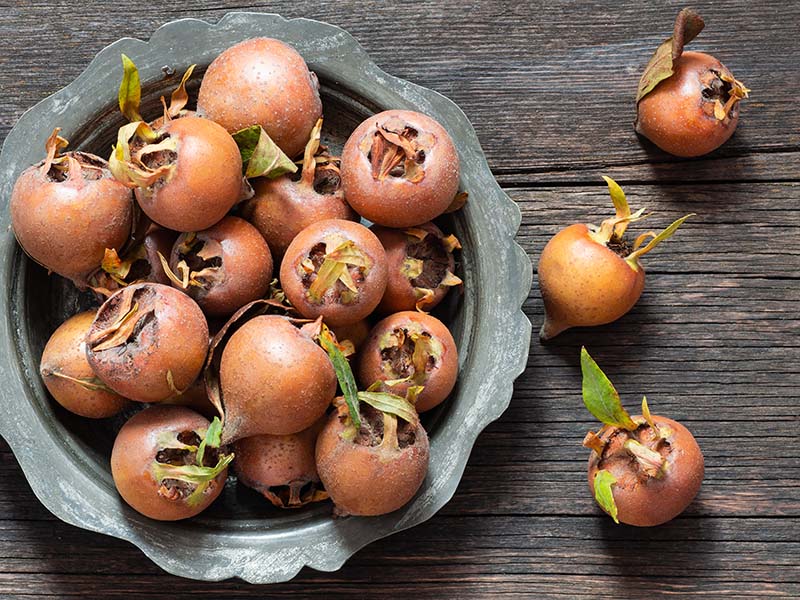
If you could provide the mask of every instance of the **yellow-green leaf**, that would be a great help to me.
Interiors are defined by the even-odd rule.
[[[233,137],[239,147],[246,178],[262,177],[275,178],[288,173],[295,173],[298,167],[274,142],[260,125],[254,125],[234,133]]]
[[[618,393],[611,382],[583,346],[581,350],[581,367],[583,379],[582,388],[583,399],[586,407],[598,420],[609,425],[635,431],[637,425],[623,407]]]
[[[615,477],[608,471],[604,469],[597,472],[594,479],[594,492],[596,501],[601,508],[612,517],[615,523],[619,524],[617,507],[613,495],[612,487],[617,481]]]
[[[141,97],[141,88],[138,70],[132,60],[127,55],[123,54],[121,56],[123,67],[123,77],[120,86],[118,95],[119,107],[121,112],[130,122],[141,121],[143,120],[139,112]]]
[[[332,338],[330,332],[324,328],[318,338],[321,346],[328,354],[332,363],[347,406],[352,423],[357,430],[361,425],[359,406],[359,400],[357,386],[349,362]]]

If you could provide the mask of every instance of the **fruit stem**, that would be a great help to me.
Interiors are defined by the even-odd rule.
[[[627,439],[623,446],[636,460],[648,476],[660,479],[664,475],[666,466],[666,461],[659,453],[654,451],[633,439]]]

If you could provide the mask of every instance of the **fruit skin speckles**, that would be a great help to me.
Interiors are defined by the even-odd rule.
[[[310,71],[302,56],[289,45],[271,38],[253,38],[242,42],[226,50],[211,63],[203,78],[198,95],[198,112],[223,126],[228,132],[232,133],[258,123],[266,130],[270,138],[292,159],[302,152],[313,126],[322,115],[322,105],[319,95],[319,85],[316,75]]]
[[[458,191],[460,170],[458,153],[449,134],[437,121],[421,113],[402,110],[388,110],[368,118],[357,127],[347,141],[342,153],[342,184],[347,202],[361,215],[376,224],[396,228],[416,226],[436,218],[447,210]]]

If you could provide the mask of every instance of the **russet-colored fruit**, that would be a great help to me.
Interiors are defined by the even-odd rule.
[[[341,158],[342,184],[346,200],[360,215],[377,224],[397,228],[413,227],[434,219],[446,211],[453,201],[458,190],[460,169],[459,157],[452,139],[444,128],[432,118],[417,112],[401,110],[389,110],[368,118],[357,127],[346,142]]]

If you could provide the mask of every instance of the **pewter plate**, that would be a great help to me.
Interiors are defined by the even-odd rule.
[[[215,24],[193,19],[175,20],[158,29],[147,42],[124,37],[101,51],[77,79],[24,114],[5,140],[0,158],[0,281],[6,292],[0,299],[0,342],[4,359],[0,363],[0,397],[6,406],[0,432],[9,443],[38,499],[57,517],[73,525],[130,541],[167,572],[190,578],[213,581],[236,577],[255,583],[281,582],[293,578],[303,566],[333,572],[365,544],[428,520],[453,496],[477,435],[508,408],[515,380],[527,363],[531,325],[520,308],[531,288],[531,261],[513,239],[520,224],[520,211],[494,180],[472,127],[460,108],[442,95],[382,72],[349,33],[323,22],[253,13],[231,13]],[[338,150],[354,127],[371,113],[390,108],[412,109],[429,114],[441,122],[454,138],[462,163],[461,189],[471,192],[466,208],[441,223],[459,237],[464,247],[457,267],[465,284],[462,296],[453,293],[437,313],[452,329],[460,350],[459,383],[447,403],[423,419],[431,440],[430,470],[418,494],[406,507],[384,517],[333,519],[329,502],[293,512],[280,512],[231,478],[219,500],[205,513],[186,522],[168,523],[149,520],[126,506],[115,492],[108,461],[111,445],[123,418],[94,422],[70,415],[51,402],[38,376],[38,362],[49,335],[64,318],[91,305],[91,300],[25,258],[10,229],[9,200],[14,181],[22,170],[42,158],[45,139],[57,125],[73,148],[107,155],[122,121],[115,98],[121,74],[120,53],[128,54],[139,67],[143,86],[143,113],[148,119],[159,115],[158,96],[171,92],[184,69],[195,62],[198,67],[188,89],[193,98],[207,64],[223,50],[240,41],[258,36],[276,37],[296,47],[319,77],[326,118],[323,141]]]

